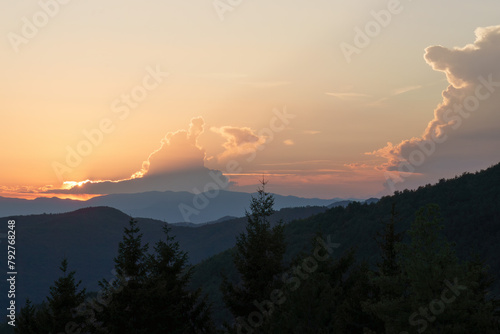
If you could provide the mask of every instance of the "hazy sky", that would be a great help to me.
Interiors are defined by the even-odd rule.
[[[413,188],[446,177],[487,167],[500,161],[500,62],[500,2],[492,0],[469,1],[455,0],[435,1],[259,0],[137,1],[21,0],[0,3],[1,40],[0,47],[0,73],[1,153],[0,196],[33,197],[58,193],[85,193],[94,194],[156,190],[201,190],[222,173],[229,179],[229,190],[253,191],[263,173],[270,180],[269,189],[276,193],[320,198],[381,196],[396,189]],[[72,189],[73,182],[92,181]]]

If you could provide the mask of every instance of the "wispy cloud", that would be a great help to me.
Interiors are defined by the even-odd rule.
[[[322,131],[312,130],[304,130],[303,132],[304,134],[313,135],[320,134],[321,132]]]
[[[221,79],[239,79],[246,78],[249,76],[246,74],[242,73],[222,72],[214,73],[204,73],[198,74],[198,76],[205,77],[211,77]]]
[[[370,95],[361,93],[349,92],[327,92],[324,94],[335,97],[339,99],[347,100],[362,99],[370,98],[372,96]]]
[[[374,167],[375,166],[364,163],[351,163],[349,164],[344,164],[344,166],[349,168],[350,169],[357,169],[355,170],[362,169],[373,169]]]
[[[310,165],[325,164],[330,164],[333,162],[330,160],[305,160],[303,161],[284,162],[278,163],[263,163],[259,165],[264,166],[284,166],[303,165]]]
[[[413,86],[409,86],[395,89],[391,92],[391,96],[394,96],[406,93],[412,91],[417,90],[423,87],[422,85],[415,85]]]
[[[290,81],[248,81],[244,82],[240,82],[240,84],[245,85],[247,85],[259,88],[268,88],[275,87],[284,86],[292,84],[292,82]]]
[[[399,88],[394,89],[386,96],[378,99],[369,103],[370,106],[373,106],[381,104],[387,101],[391,98],[400,95],[413,91],[423,88],[423,86],[421,85],[414,85],[412,86],[407,86]]]

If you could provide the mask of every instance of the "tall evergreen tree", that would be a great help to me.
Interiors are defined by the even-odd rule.
[[[47,302],[42,304],[40,308],[36,311],[35,321],[32,321],[35,309],[31,304],[27,304],[24,312],[25,320],[29,320],[29,327],[36,328],[37,333],[57,333],[66,332],[67,328],[83,327],[85,320],[83,317],[75,314],[75,310],[84,302],[85,294],[85,289],[79,289],[81,281],[76,282],[75,277],[75,271],[68,272],[68,260],[64,258],[59,269],[62,271],[62,276],[55,281],[53,286],[50,287],[50,294],[47,298]]]
[[[114,259],[117,275],[124,278],[130,282],[139,282],[145,278],[147,273],[146,267],[147,257],[147,253],[149,246],[148,244],[142,245],[142,240],[143,234],[141,233],[136,220],[130,218],[129,227],[124,228],[124,233],[123,240],[119,243],[118,250],[118,256]]]
[[[399,257],[398,248],[403,239],[403,233],[396,233],[396,224],[398,221],[398,214],[396,211],[396,204],[392,203],[391,216],[388,222],[385,223],[382,231],[377,233],[375,238],[380,250],[381,261],[377,262],[377,270],[374,272],[370,270],[369,275],[374,286],[374,292],[371,298],[367,296],[366,300],[362,303],[365,311],[378,317],[380,321],[373,321],[369,328],[377,333],[389,330],[380,319],[386,320],[387,327],[391,326],[390,321],[385,318],[387,315],[387,309],[395,308],[400,304],[406,288],[405,280],[401,274],[401,267],[399,263]]]
[[[266,192],[265,187],[267,183],[263,178],[256,197],[252,197],[250,205],[250,212],[246,212],[247,221],[246,233],[241,233],[237,238],[236,248],[233,257],[234,264],[239,273],[240,279],[239,284],[234,284],[224,277],[221,287],[225,303],[236,320],[236,326],[241,326],[243,321],[253,312],[258,310],[256,304],[269,299],[271,292],[281,285],[279,278],[284,271],[283,258],[285,247],[283,224],[280,220],[273,228],[269,219],[274,212],[274,196]]]
[[[394,276],[400,273],[400,267],[397,261],[397,253],[396,246],[403,240],[403,233],[396,233],[395,226],[398,221],[398,214],[396,211],[396,204],[393,202],[391,212],[391,217],[389,221],[385,223],[383,232],[377,234],[377,243],[381,252],[381,260],[383,261],[377,263],[378,271],[381,276]]]
[[[210,317],[210,309],[206,302],[206,298],[201,298],[201,290],[189,291],[189,285],[192,274],[192,267],[188,267],[188,256],[186,252],[181,251],[178,242],[169,234],[170,228],[166,225],[164,226],[165,240],[158,241],[155,247],[155,254],[150,257],[148,265],[150,270],[150,275],[145,285],[146,290],[144,303],[148,304],[143,326],[148,329],[147,333],[193,334],[200,333],[215,333],[215,328]]]
[[[104,299],[109,301],[98,317],[98,321],[92,323],[92,332],[101,333],[123,333],[148,334],[163,333],[182,334],[215,333],[215,328],[210,317],[210,310],[204,298],[201,298],[201,290],[190,291],[189,286],[192,270],[188,265],[188,255],[181,250],[174,237],[170,235],[168,226],[164,225],[165,240],[161,240],[156,243],[153,254],[148,254],[148,244],[142,244],[142,235],[136,221],[131,219],[128,226],[124,230],[123,240],[119,243],[118,254],[115,260],[115,269],[118,279],[110,283],[106,281],[100,282],[104,290]]]
[[[114,259],[115,265],[115,269],[118,279],[110,283],[104,280],[99,284],[104,290],[104,296],[109,302],[104,309],[99,315],[97,325],[102,324],[110,333],[123,333],[127,332],[132,328],[139,334],[142,327],[141,326],[141,316],[143,316],[144,302],[144,285],[147,275],[148,244],[142,245],[142,236],[136,220],[130,218],[129,226],[124,228],[124,234],[123,239],[118,246],[118,256]]]

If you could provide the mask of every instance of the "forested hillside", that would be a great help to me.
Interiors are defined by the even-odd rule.
[[[284,229],[287,250],[284,257],[288,262],[302,250],[308,249],[312,238],[319,232],[325,235],[331,235],[332,239],[341,245],[334,253],[339,257],[348,249],[355,248],[358,259],[367,261],[373,267],[380,257],[375,237],[382,229],[391,216],[391,208],[394,203],[398,216],[398,222],[395,227],[398,232],[408,231],[418,209],[433,202],[440,206],[444,227],[443,232],[447,239],[456,244],[456,253],[462,260],[477,254],[491,267],[491,272],[497,279],[494,285],[495,294],[500,294],[500,262],[497,257],[500,252],[500,180],[500,163],[486,170],[472,174],[466,173],[449,180],[442,180],[434,185],[427,185],[415,190],[408,190],[397,192],[392,196],[383,197],[379,202],[370,204],[351,203],[346,207],[337,207],[309,218],[294,221],[286,225]],[[232,250],[228,250],[197,265],[193,277],[193,287],[200,287],[209,294],[214,305],[214,314],[222,316],[217,321],[225,320],[229,315],[224,306],[219,288],[222,273],[236,280],[237,274],[231,259]],[[405,242],[409,238],[405,234]]]

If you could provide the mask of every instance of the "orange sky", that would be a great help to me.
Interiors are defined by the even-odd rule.
[[[146,4],[128,0],[72,2],[43,9],[39,3],[24,0],[0,4],[0,15],[4,37],[1,48],[0,112],[2,117],[0,196],[28,198],[51,196],[85,199],[99,194],[154,190],[202,190],[210,178],[210,170],[219,171],[232,181],[227,190],[254,191],[262,174],[270,178],[269,190],[280,194],[322,198],[345,197],[369,198],[394,191],[387,183],[389,171],[398,188],[417,186],[466,171],[488,167],[500,159],[497,153],[498,113],[490,111],[499,96],[496,90],[478,106],[477,117],[462,117],[459,130],[448,124],[446,107],[458,103],[481,84],[478,78],[499,73],[494,61],[499,43],[495,28],[474,33],[476,28],[498,25],[499,2],[403,1],[391,8],[388,1],[353,2],[345,0],[332,2],[246,1],[226,12],[218,11],[210,0],[204,3],[151,1]],[[398,165],[439,127],[450,137],[410,173],[401,177]],[[94,181],[80,187],[89,194],[64,193],[64,182]],[[117,182],[147,176],[144,181]],[[110,182],[95,186],[102,179]]]

